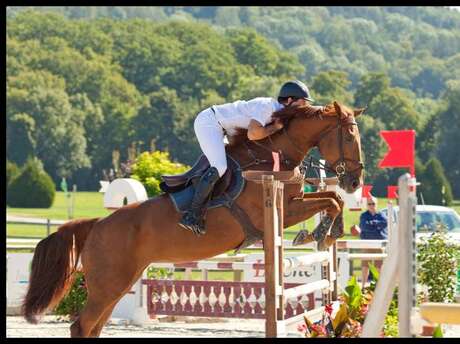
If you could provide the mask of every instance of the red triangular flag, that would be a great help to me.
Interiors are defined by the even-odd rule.
[[[415,176],[414,162],[415,158],[415,130],[395,130],[391,131],[380,131],[380,134],[387,143],[389,150],[383,159],[379,162],[378,166],[381,168],[390,167],[409,167],[411,175]]]
[[[362,198],[369,198],[371,197],[370,192],[370,190],[374,187],[371,185],[363,185],[362,188]]]
[[[397,189],[398,191],[398,186],[387,186],[387,198],[392,199],[396,199],[398,198]]]

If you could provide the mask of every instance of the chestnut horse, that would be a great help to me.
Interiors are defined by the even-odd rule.
[[[206,234],[198,236],[177,225],[180,217],[168,195],[163,194],[145,201],[124,206],[104,218],[83,219],[70,221],[60,227],[57,232],[40,241],[36,247],[32,262],[29,287],[23,305],[23,313],[27,321],[37,324],[39,315],[57,305],[69,290],[80,262],[85,278],[88,294],[86,305],[70,328],[72,337],[98,337],[118,301],[128,292],[151,262],[183,262],[201,260],[218,255],[238,247],[245,238],[240,224],[225,207],[209,209],[206,218]],[[228,145],[227,152],[246,170],[273,170],[272,151],[280,152],[282,164],[279,170],[294,170],[313,146],[317,146],[332,170],[336,171],[339,178],[339,185],[349,193],[353,192],[362,185],[363,177],[360,136],[355,119],[363,110],[352,110],[336,102],[320,110],[312,111],[312,107],[287,108],[276,113],[285,123],[285,128],[258,142],[246,140]],[[284,223],[286,228],[312,217],[316,212],[325,211],[330,221],[340,217],[344,202],[333,192],[303,194],[303,177],[298,184],[286,184],[284,193],[287,198],[287,208],[284,212]],[[262,185],[248,182],[236,202],[246,213],[257,230],[263,232]]]

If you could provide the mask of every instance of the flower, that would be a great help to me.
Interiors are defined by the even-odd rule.
[[[300,332],[306,333],[305,332],[307,331],[307,327],[306,324],[300,324],[297,326],[297,330]]]
[[[317,336],[324,335],[326,335],[326,331],[325,327],[319,324],[313,324],[312,327],[313,332],[316,332],[317,334]]]
[[[369,309],[369,304],[364,304],[361,306],[360,313],[362,315],[366,315],[368,313]]]

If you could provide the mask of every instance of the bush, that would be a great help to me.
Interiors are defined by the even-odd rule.
[[[87,300],[87,291],[84,276],[82,272],[77,272],[75,279],[71,288],[69,292],[61,301],[55,309],[54,312],[57,315],[75,317],[78,315],[85,305]]]
[[[153,197],[160,194],[162,192],[159,186],[160,184],[162,175],[173,175],[182,173],[188,170],[190,167],[182,164],[173,162],[170,160],[168,152],[154,151],[156,152],[144,152],[137,157],[131,168],[132,173],[131,178],[138,180],[143,184],[147,191],[148,197]]]
[[[419,283],[427,287],[428,293],[428,302],[453,302],[455,297],[457,266],[457,253],[459,248],[454,242],[450,242],[444,230],[440,229],[439,231],[435,232],[428,238],[422,238],[421,243],[417,245],[418,248],[417,261],[419,265],[417,274]]]
[[[19,175],[11,181],[8,198],[8,205],[12,207],[33,208],[49,208],[53,203],[55,195],[55,186],[51,178],[44,170],[41,162],[37,159],[29,159],[23,167]]]

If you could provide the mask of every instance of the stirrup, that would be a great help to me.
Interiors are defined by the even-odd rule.
[[[203,219],[200,217],[197,219],[191,211],[189,211],[184,214],[182,218],[179,222],[179,225],[183,228],[187,230],[189,230],[193,233],[198,236],[205,234],[206,232]]]

